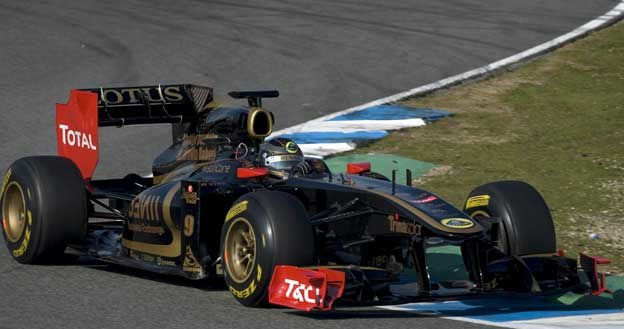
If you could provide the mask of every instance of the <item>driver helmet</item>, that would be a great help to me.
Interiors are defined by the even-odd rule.
[[[258,161],[260,165],[268,168],[271,175],[284,179],[288,178],[291,171],[299,165],[305,162],[303,154],[301,150],[296,143],[289,139],[283,138],[275,138],[260,144],[258,151]]]

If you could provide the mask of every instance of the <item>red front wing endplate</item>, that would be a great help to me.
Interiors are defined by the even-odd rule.
[[[314,309],[327,310],[331,310],[333,306],[334,301],[342,296],[345,285],[345,273],[340,271],[333,270],[325,268],[311,269],[306,269],[293,266],[276,266],[271,281],[269,288],[269,303],[305,311],[310,311]]]

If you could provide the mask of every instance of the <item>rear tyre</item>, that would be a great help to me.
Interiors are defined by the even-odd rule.
[[[498,248],[507,255],[547,254],[556,252],[556,243],[555,230],[550,211],[543,198],[535,188],[525,182],[515,181],[500,181],[479,186],[471,192],[466,202],[464,211],[472,217],[479,221],[485,221],[487,217],[501,217],[502,224],[498,231]]]
[[[2,212],[2,233],[10,253],[18,262],[28,264],[53,262],[60,259],[68,243],[78,242],[85,236],[88,216],[86,191],[80,171],[72,161],[66,158],[53,156],[37,156],[19,159],[11,165],[5,176],[0,194],[0,208]]]
[[[275,265],[314,265],[315,254],[313,229],[308,220],[307,213],[302,203],[295,197],[287,193],[275,191],[258,191],[244,195],[236,201],[227,214],[221,236],[221,249],[223,269],[226,284],[231,292],[240,303],[246,306],[257,307],[267,304],[268,289]]]

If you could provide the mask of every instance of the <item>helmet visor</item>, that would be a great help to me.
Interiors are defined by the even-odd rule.
[[[265,166],[273,169],[280,170],[290,171],[294,167],[304,161],[303,156],[297,155],[275,155],[273,156],[269,156],[265,158]]]

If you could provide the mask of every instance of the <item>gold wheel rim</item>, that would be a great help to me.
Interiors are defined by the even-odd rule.
[[[2,214],[2,222],[6,236],[9,242],[14,243],[18,241],[22,235],[26,225],[26,211],[24,195],[20,186],[15,182],[11,182],[7,187],[4,196]]]
[[[228,275],[233,281],[240,284],[246,281],[251,275],[254,269],[256,260],[256,243],[254,230],[249,221],[244,218],[240,217],[234,220],[227,231],[225,242],[225,262]]]

